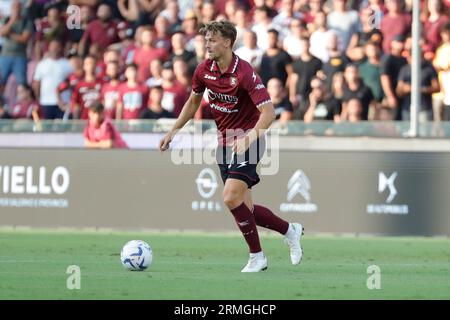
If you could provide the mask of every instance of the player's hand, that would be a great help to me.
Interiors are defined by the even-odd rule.
[[[250,146],[252,142],[252,139],[248,136],[250,135],[245,135],[247,136],[237,139],[233,142],[232,151],[239,155],[240,155],[246,152],[246,151]]]
[[[243,137],[238,139],[233,142],[232,151],[237,154],[243,154],[249,147],[247,140],[248,141],[247,137]]]
[[[160,141],[159,146],[160,151],[163,152],[170,148],[170,143],[172,140],[172,135],[171,133],[167,133]]]

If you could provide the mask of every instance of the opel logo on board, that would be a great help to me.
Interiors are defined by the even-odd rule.
[[[212,197],[215,193],[218,187],[218,184],[216,175],[214,171],[210,168],[204,168],[199,174],[196,180],[197,188],[199,193],[203,198],[208,199]]]

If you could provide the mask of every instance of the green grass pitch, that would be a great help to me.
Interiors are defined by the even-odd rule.
[[[246,245],[238,234],[85,232],[67,231],[31,231],[1,230],[0,235],[0,299],[274,299],[450,299],[450,240],[445,238],[397,238],[304,236],[303,245],[305,253],[301,266],[291,266],[287,249],[280,236],[268,233],[261,233],[262,244],[269,262],[268,271],[256,274],[241,274],[240,270],[247,261]],[[146,240],[152,247],[155,259],[149,269],[143,272],[131,272],[124,269],[120,262],[119,254],[123,244],[132,239]],[[68,290],[66,286],[68,275],[65,271],[69,265],[78,265],[81,270],[81,290]],[[381,269],[381,289],[368,290],[367,285],[367,267],[375,264]]]

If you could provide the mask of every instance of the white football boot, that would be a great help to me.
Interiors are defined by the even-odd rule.
[[[301,261],[303,254],[303,250],[300,242],[301,238],[304,233],[304,229],[302,225],[298,223],[289,223],[289,229],[285,236],[284,241],[288,245],[290,249],[290,253],[291,261],[293,265],[298,265]]]
[[[250,254],[250,257],[247,264],[247,265],[240,271],[245,273],[256,272],[265,271],[267,268],[267,259],[262,252],[254,254]]]

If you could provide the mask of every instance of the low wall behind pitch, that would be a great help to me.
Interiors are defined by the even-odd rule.
[[[216,165],[174,165],[170,153],[162,154],[156,151],[125,150],[94,151],[90,150],[0,149],[0,225],[5,226],[131,228],[198,230],[236,230],[234,220],[221,202],[222,183]],[[254,190],[254,201],[274,209],[285,219],[303,222],[309,232],[362,233],[393,235],[450,235],[450,197],[448,192],[450,184],[450,153],[445,152],[303,151],[285,150],[280,152],[278,174],[262,176],[262,181]]]

